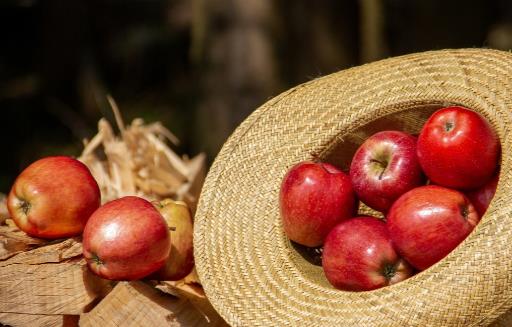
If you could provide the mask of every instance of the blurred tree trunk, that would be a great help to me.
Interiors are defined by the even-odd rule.
[[[193,32],[192,58],[199,64],[202,84],[202,98],[199,105],[197,121],[198,131],[197,137],[201,140],[211,157],[215,155],[226,138],[237,125],[267,98],[280,88],[280,82],[276,73],[276,62],[273,50],[273,37],[274,12],[271,0],[195,0],[194,9],[194,22],[195,28]]]
[[[356,64],[358,60],[357,16],[357,3],[332,1],[325,0],[316,2],[289,0],[272,1],[268,0],[194,0],[191,57],[198,66],[203,93],[197,114],[198,138],[206,145],[206,149],[211,157],[215,155],[222,144],[236,126],[254,110],[269,98],[278,94],[286,88],[306,81],[312,78],[330,73]]]
[[[305,82],[310,79],[331,73],[358,64],[358,10],[357,1],[346,1],[324,0],[315,1],[303,0],[279,0],[279,14],[282,27],[279,31],[280,39],[277,45],[280,55],[281,73],[289,86]]]
[[[386,15],[384,9],[383,0],[360,0],[360,27],[361,25],[360,31],[361,63],[365,63],[375,61],[389,56],[389,51],[385,33],[385,19]]]

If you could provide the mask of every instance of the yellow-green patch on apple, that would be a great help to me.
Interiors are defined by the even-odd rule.
[[[155,273],[154,277],[159,280],[180,280],[189,274],[192,270],[194,266],[193,249],[193,225],[192,216],[189,208],[185,202],[166,199],[155,205],[165,219],[169,227],[171,235],[171,248],[169,257],[164,267]]]

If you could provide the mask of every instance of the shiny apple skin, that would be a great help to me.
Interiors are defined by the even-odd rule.
[[[359,199],[371,208],[383,212],[387,212],[395,200],[404,193],[424,183],[424,177],[416,155],[416,137],[400,131],[382,131],[371,136],[359,147],[354,156],[350,168],[350,176],[353,187]]]
[[[93,213],[86,226],[83,235],[83,253],[89,267],[93,272],[103,278],[114,280],[134,280],[142,278],[160,269],[165,263],[170,253],[171,243],[168,227],[163,217],[150,202],[136,196],[128,196],[106,203]]]
[[[421,167],[433,184],[464,190],[472,189],[480,187],[490,179],[497,168],[500,146],[498,138],[491,125],[479,114],[466,108],[454,106],[438,110],[430,117],[421,130],[418,139],[417,153]]]
[[[365,291],[372,290],[400,282],[413,274],[413,268],[398,255],[394,248],[384,221],[374,217],[364,216],[346,220],[338,224],[328,235],[325,241],[322,260],[322,264],[326,278],[337,289],[349,291]]]
[[[349,177],[339,169],[327,163],[301,162],[290,169],[282,181],[279,200],[281,214],[284,230],[289,239],[305,246],[314,247],[322,245],[329,231],[340,221],[352,217],[356,208],[356,198]]]
[[[425,270],[445,257],[465,239],[479,222],[479,216],[474,207],[462,192],[435,185],[429,185],[416,188],[402,195],[392,206],[387,216],[388,229],[392,240],[398,252],[413,266],[419,270]]]
[[[475,208],[480,217],[484,215],[492,200],[495,194],[499,178],[499,174],[495,174],[487,183],[480,188],[475,190],[466,192],[466,195]]]
[[[82,163],[74,158],[63,156],[56,156],[43,158],[34,162],[21,172],[15,181],[8,196],[7,205],[11,217],[19,228],[30,236],[48,239],[55,239],[76,236],[81,234],[91,214],[99,207],[101,200],[101,194],[97,183],[87,167]]]
[[[154,274],[155,279],[160,280],[167,280],[174,281],[179,280],[187,276],[192,270],[194,266],[193,245],[193,224],[192,215],[189,208],[185,202],[177,201],[166,199],[155,205],[166,221],[170,229],[171,241],[171,251],[169,257],[166,261],[165,265]]]

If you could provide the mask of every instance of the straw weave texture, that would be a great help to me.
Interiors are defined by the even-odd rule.
[[[264,104],[242,123],[225,144],[212,166],[203,189],[196,216],[194,242],[197,270],[208,297],[227,322],[237,326],[486,326],[512,307],[512,195],[510,191],[512,180],[511,145],[510,128],[512,124],[512,54],[493,50],[463,49],[426,52],[388,59],[343,71],[317,79],[289,90]],[[427,270],[401,283],[369,292],[343,292],[330,287],[320,267],[309,263],[293,248],[282,230],[278,202],[280,183],[287,170],[298,161],[320,158],[346,169],[356,148],[367,137],[378,130],[396,129],[417,133],[430,114],[436,109],[449,104],[459,104],[479,112],[489,120],[499,135],[502,147],[501,172],[497,193],[488,211],[471,235],[447,257]]]

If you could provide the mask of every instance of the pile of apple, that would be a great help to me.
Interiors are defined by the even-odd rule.
[[[134,280],[146,277],[159,280],[179,280],[191,272],[194,265],[192,245],[192,218],[187,205],[183,202],[167,200],[155,203],[151,203],[140,197],[128,196],[109,202],[101,206],[100,190],[96,181],[86,166],[78,160],[63,156],[42,158],[28,166],[17,178],[7,198],[7,206],[11,217],[19,229],[31,236],[52,240],[82,235],[84,256],[90,269],[101,277],[114,280]]]
[[[470,234],[486,210],[494,195],[498,180],[499,139],[491,126],[482,116],[466,108],[455,106],[441,109],[430,116],[417,137],[401,131],[382,131],[371,136],[360,146],[353,156],[348,175],[331,164],[318,162],[302,162],[292,167],[283,179],[280,192],[280,209],[284,231],[290,240],[308,247],[318,247],[323,245],[322,265],[326,278],[337,289],[356,291],[372,290],[399,282],[431,266],[445,257]],[[368,216],[357,216],[359,200],[371,208],[381,212],[385,219]]]

